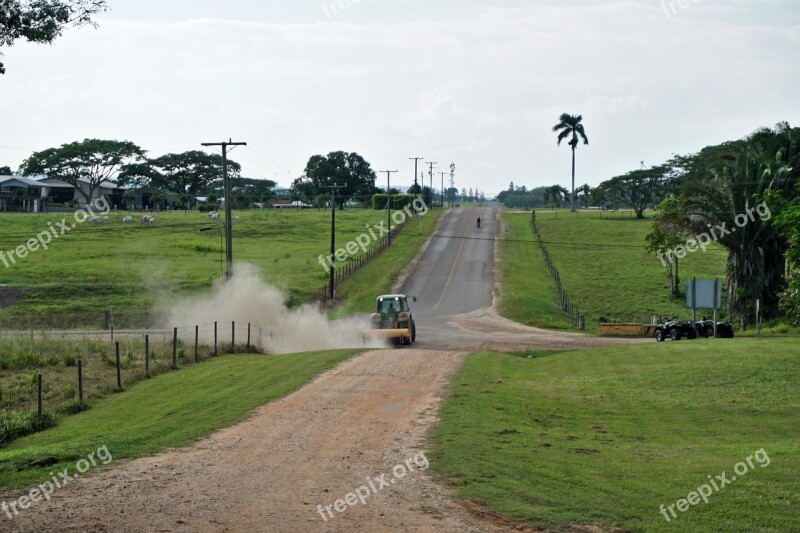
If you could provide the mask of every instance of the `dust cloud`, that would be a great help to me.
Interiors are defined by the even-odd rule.
[[[257,269],[251,265],[237,263],[234,276],[228,283],[218,282],[210,295],[182,300],[170,305],[167,314],[169,323],[180,328],[191,328],[192,335],[196,324],[212,324],[216,321],[228,328],[233,320],[239,325],[250,323],[253,343],[259,345],[266,353],[281,354],[330,349],[367,347],[382,348],[383,344],[373,339],[365,343],[363,332],[369,325],[365,317],[331,321],[317,307],[309,305],[296,309],[288,309],[284,304],[285,296],[279,289],[262,281]],[[213,327],[210,339],[207,326],[201,328],[204,342],[213,343]],[[237,344],[244,341],[246,325],[244,330],[237,329]]]

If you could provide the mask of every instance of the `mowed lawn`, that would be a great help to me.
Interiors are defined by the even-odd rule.
[[[450,396],[442,409],[442,420],[432,437],[435,447],[430,463],[458,493],[516,522],[562,531],[572,524],[589,524],[626,531],[800,531],[800,417],[800,343],[796,340],[710,340],[616,347],[573,352],[519,355],[480,353],[470,355],[452,382]],[[724,473],[729,483],[681,513],[675,506],[676,519],[667,511],[670,522],[660,513],[704,484]]]
[[[651,315],[674,316],[689,319],[692,312],[685,307],[685,299],[672,299],[668,277],[656,254],[645,252],[645,237],[652,227],[651,220],[634,220],[629,212],[624,220],[618,215],[600,219],[600,214],[582,212],[578,216],[561,211],[556,220],[554,212],[538,212],[537,222],[551,258],[560,273],[563,286],[572,300],[587,317],[587,329],[597,331],[600,322],[650,322]],[[501,248],[508,251],[508,266],[502,267],[508,276],[530,286],[528,291],[514,295],[516,283],[504,284],[511,301],[504,305],[506,316],[518,321],[531,324],[552,322],[558,324],[555,318],[528,318],[534,314],[545,315],[553,310],[537,301],[549,296],[556,300],[556,311],[560,310],[551,280],[532,285],[531,277],[541,279],[543,271],[549,279],[549,271],[541,263],[541,252],[526,249],[520,244]],[[693,276],[702,279],[725,278],[726,251],[714,244],[707,252],[698,251],[679,261],[682,292],[686,292],[686,280]],[[530,223],[531,213],[505,213],[504,217],[515,231],[513,238],[522,241],[532,241],[528,246],[538,248]]]
[[[222,275],[224,243],[219,223],[209,221],[206,215],[196,211],[156,213],[156,225],[141,225],[137,214],[133,224],[123,224],[121,219],[129,213],[112,213],[108,224],[82,224],[51,243],[48,250],[39,250],[7,268],[0,263],[0,308],[0,326],[21,327],[48,325],[56,327],[97,326],[103,323],[104,311],[112,311],[118,327],[152,325],[153,305],[166,299],[209,289]],[[235,263],[250,263],[259,268],[264,279],[283,290],[290,305],[305,303],[321,293],[328,276],[318,258],[328,254],[330,246],[330,210],[256,210],[233,213],[241,218],[233,229],[233,254]],[[0,214],[0,251],[15,248],[65,217],[71,224],[72,214]],[[386,213],[372,210],[345,210],[336,212],[337,248],[342,247],[373,226],[385,221]],[[409,233],[419,233],[418,224],[408,226]],[[406,253],[413,258],[414,250]]]

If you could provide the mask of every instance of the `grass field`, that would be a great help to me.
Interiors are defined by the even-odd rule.
[[[254,408],[291,393],[340,362],[361,352],[357,350],[339,350],[281,356],[241,355],[222,356],[205,363],[136,383],[123,393],[113,395],[90,410],[64,419],[55,428],[19,439],[0,450],[0,487],[12,489],[50,479],[48,472],[74,466],[77,460],[105,445],[115,460],[150,455],[168,448],[186,446],[217,429],[229,426],[244,419]],[[44,458],[49,458],[46,465],[35,465]]]
[[[533,235],[531,229],[529,216],[503,214],[502,223],[508,227],[513,238],[499,243],[499,248],[502,259],[497,266],[499,290],[500,296],[498,310],[501,315],[524,325],[556,330],[570,330],[576,328],[562,311],[556,296],[556,288],[539,247],[531,242]]]
[[[39,250],[7,268],[0,263],[0,325],[8,328],[51,327],[96,327],[103,324],[104,312],[111,310],[117,327],[152,326],[154,305],[160,301],[209,289],[222,275],[222,231],[201,212],[156,213],[157,225],[121,224],[126,213],[113,213],[108,224],[83,223],[51,243],[48,250]],[[235,262],[247,262],[259,268],[265,280],[284,290],[290,305],[306,302],[320,295],[328,276],[317,258],[330,252],[330,211],[261,210],[235,213],[242,221],[234,225],[233,253]],[[0,249],[7,250],[17,247],[69,214],[0,214]],[[385,220],[385,213],[369,210],[346,210],[337,212],[337,246],[343,246],[365,231],[367,225],[374,226]],[[411,249],[425,239],[403,239],[411,244],[395,255],[393,262],[407,262],[416,252]],[[419,232],[418,223],[408,225],[409,233]],[[423,231],[429,230],[433,224],[423,224]],[[439,217],[440,211],[433,211],[431,218]]]
[[[645,251],[645,235],[651,230],[651,220],[634,220],[629,212],[624,219],[620,214],[601,219],[601,212],[582,212],[577,216],[568,212],[537,212],[537,222],[552,260],[560,272],[563,286],[572,299],[587,316],[587,330],[598,331],[600,322],[650,322],[651,315],[692,317],[683,300],[673,299],[663,265],[655,255]],[[531,213],[504,213],[504,218],[513,229],[512,238],[521,242],[501,248],[505,265],[500,266],[503,277],[513,281],[503,284],[503,304],[501,311],[512,320],[531,325],[552,323],[558,327],[561,313],[559,305],[549,303],[546,297],[550,295],[552,303],[557,301],[552,282],[546,282],[549,272],[544,265],[530,225]],[[725,278],[726,252],[714,245],[707,253],[695,252],[679,262],[680,275],[684,292],[686,280],[693,276],[706,279]],[[527,285],[526,290],[518,288]]]
[[[797,340],[758,340],[704,341],[603,348],[590,351],[523,355],[484,353],[470,355],[452,382],[450,397],[442,408],[442,422],[434,434],[435,452],[430,454],[433,467],[464,498],[470,498],[517,522],[560,530],[571,524],[592,524],[629,531],[800,531],[800,441],[797,437],[797,415],[800,404],[800,363]],[[724,471],[729,481],[739,463],[763,448],[769,461],[750,458],[754,465],[747,473],[682,514],[677,507],[669,523],[659,511],[662,503],[666,508]]]

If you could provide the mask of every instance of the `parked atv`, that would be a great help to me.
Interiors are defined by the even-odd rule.
[[[714,336],[714,322],[712,318],[704,316],[701,321],[696,322],[695,327],[698,335],[696,336],[706,338]],[[730,322],[717,322],[717,338],[734,338],[733,324]]]
[[[669,338],[675,341],[680,340],[685,337],[689,339],[693,339],[697,338],[697,331],[690,321],[684,321],[678,322],[676,316],[663,324],[658,325],[655,334],[655,338],[657,342],[661,342]]]

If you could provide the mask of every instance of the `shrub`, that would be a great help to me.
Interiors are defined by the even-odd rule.
[[[35,413],[27,413],[16,411],[0,412],[0,446],[14,439],[46,429],[54,425],[54,419],[49,415],[45,413],[41,418]]]

